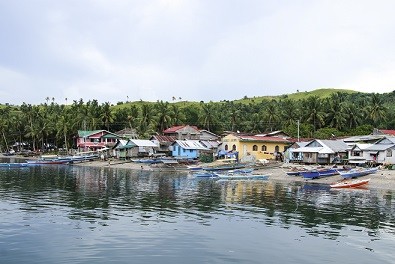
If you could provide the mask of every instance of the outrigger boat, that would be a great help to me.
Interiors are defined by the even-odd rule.
[[[328,168],[326,169],[317,169],[305,171],[300,171],[299,173],[306,179],[313,179],[318,178],[332,176],[340,174],[336,168]]]
[[[25,163],[0,163],[0,167],[3,168],[14,168],[25,167],[29,164]]]
[[[372,168],[368,168],[354,169],[350,169],[352,170],[342,172],[342,171],[339,172],[343,179],[348,179],[355,178],[372,174],[378,171],[378,168],[376,167]]]
[[[221,174],[215,173],[215,175],[219,178],[217,179],[230,180],[266,180],[270,177],[268,175],[250,174]]]
[[[346,181],[341,181],[330,185],[331,188],[355,188],[363,186],[369,183],[370,179],[364,179],[360,180],[356,180]]]

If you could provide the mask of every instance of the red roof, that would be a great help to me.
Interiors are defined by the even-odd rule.
[[[174,136],[168,136],[160,135],[156,135],[150,138],[156,138],[156,140],[158,140],[160,142],[173,142],[177,140],[178,139]]]
[[[395,130],[386,130],[380,129],[379,131],[383,133],[383,134],[395,136]]]
[[[185,128],[186,126],[184,125],[182,126],[174,126],[167,129],[162,132],[164,133],[174,133],[181,129]],[[200,130],[195,126],[189,126],[192,128],[197,130],[198,131]]]
[[[238,137],[242,140],[260,141],[264,141],[279,142],[290,143],[290,141],[286,139],[278,137],[264,136],[240,136]]]

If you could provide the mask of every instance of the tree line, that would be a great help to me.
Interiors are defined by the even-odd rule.
[[[166,129],[175,125],[189,125],[196,126],[200,129],[205,129],[217,134],[221,134],[225,131],[238,131],[257,134],[278,130],[282,130],[294,137],[324,139],[334,137],[370,134],[373,128],[390,129],[395,127],[395,119],[394,92],[385,94],[371,93],[350,93],[334,92],[329,97],[323,98],[316,95],[297,100],[291,99],[286,95],[257,101],[253,98],[246,98],[236,101],[204,102],[169,102],[165,101],[149,102],[140,101],[136,102],[119,102],[116,106],[109,103],[99,104],[97,100],[92,100],[85,102],[81,99],[75,100],[70,104],[59,104],[47,101],[39,105],[23,104],[19,106],[3,105],[0,110],[1,151],[6,151],[16,142],[27,142],[32,150],[43,149],[51,145],[67,149],[74,148],[75,141],[78,130],[97,130],[104,129],[114,132],[127,128],[135,129],[140,138],[148,138],[154,134],[160,134]]]

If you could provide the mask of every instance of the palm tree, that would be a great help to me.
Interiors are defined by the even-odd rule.
[[[172,125],[172,116],[173,114],[169,106],[169,103],[167,102],[160,101],[155,105],[157,113],[157,132],[161,133],[166,129]]]
[[[343,129],[346,123],[346,114],[344,106],[344,102],[341,93],[333,93],[327,100],[326,105],[327,113],[326,115],[327,119],[327,123],[330,127],[335,128],[340,131]]]
[[[313,125],[314,132],[323,125],[325,124],[324,119],[325,114],[322,110],[322,103],[319,97],[317,96],[312,96],[304,100],[302,104],[304,112],[304,119],[309,123]]]
[[[370,119],[373,121],[374,126],[376,126],[380,123],[379,122],[385,119],[387,112],[387,108],[384,106],[383,101],[380,97],[379,94],[374,93],[372,96],[368,106],[368,111]]]
[[[215,121],[214,120],[214,110],[213,112],[214,106],[212,102],[207,103],[201,102],[201,109],[202,113],[200,117],[203,127],[209,131],[211,126]]]
[[[355,128],[360,125],[361,125],[364,113],[361,110],[357,105],[351,102],[346,102],[344,105],[344,110],[346,114],[346,119],[347,127],[350,129]]]
[[[114,120],[113,114],[111,110],[110,105],[107,101],[102,107],[102,109],[100,117],[107,129],[107,131],[111,130],[109,129],[110,125]]]
[[[297,120],[300,120],[300,116],[298,103],[296,101],[288,99],[284,99],[286,100],[280,100],[278,104],[279,112],[280,119],[283,127],[287,127],[291,125],[296,124]]]
[[[154,121],[154,110],[151,104],[143,104],[141,107],[140,129],[140,133],[141,135],[145,135],[148,134],[150,126]]]
[[[270,129],[270,131],[273,131],[274,126],[275,128],[275,124],[278,120],[278,116],[279,116],[277,109],[278,111],[277,101],[273,99],[265,104],[265,106],[263,110],[263,117],[266,121],[267,119],[267,124]]]
[[[171,106],[172,118],[172,124],[175,125],[180,125],[185,123],[185,116],[184,114],[176,104],[172,104]]]

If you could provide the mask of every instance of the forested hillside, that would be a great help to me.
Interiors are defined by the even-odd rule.
[[[81,99],[65,105],[56,103],[47,99],[44,103],[37,105],[24,104],[20,106],[3,105],[0,109],[1,148],[3,152],[16,142],[27,142],[34,148],[41,148],[48,143],[67,148],[72,147],[77,130],[89,130],[104,129],[115,132],[125,128],[135,128],[141,138],[147,138],[153,134],[158,133],[171,126],[188,124],[220,134],[224,131],[240,131],[252,133],[259,133],[278,130],[283,130],[296,138],[298,121],[300,125],[300,137],[311,138],[328,138],[332,136],[358,135],[371,133],[373,128],[391,129],[395,128],[395,92],[383,94],[354,92],[349,90],[322,89],[311,92],[298,92],[293,94],[270,97],[245,97],[239,100],[214,102],[191,102],[175,99],[168,101],[146,102],[142,101],[132,102],[120,102],[115,105],[108,103],[99,104],[95,99],[85,102]]]

